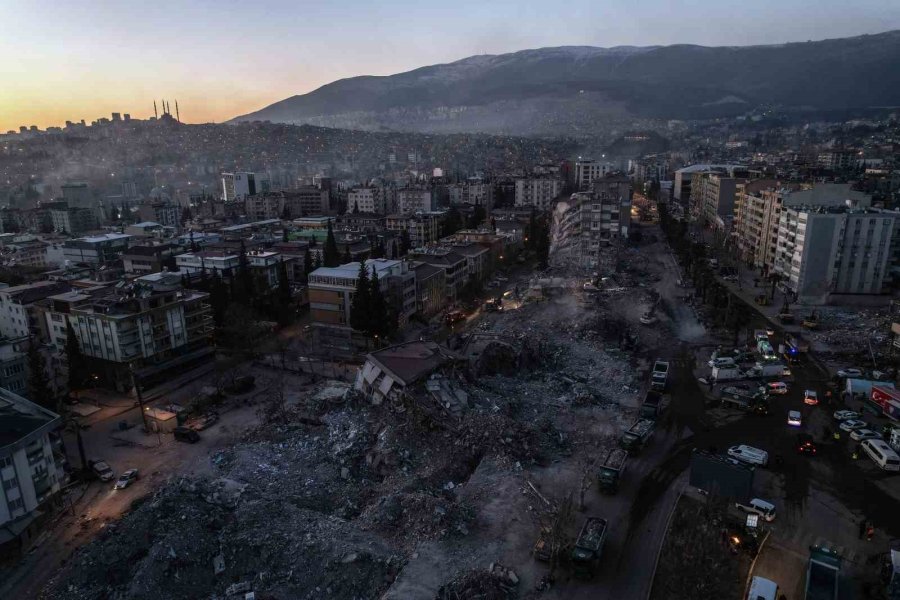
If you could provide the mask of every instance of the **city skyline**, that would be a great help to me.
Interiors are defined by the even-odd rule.
[[[363,75],[387,75],[479,54],[500,54],[529,48],[570,45],[612,46],[686,43],[712,46],[765,44],[860,35],[900,28],[900,6],[877,0],[864,0],[850,16],[841,2],[801,0],[786,6],[771,0],[749,7],[725,7],[715,3],[690,8],[703,19],[686,17],[675,28],[657,0],[623,8],[608,2],[575,1],[564,13],[553,15],[535,3],[501,2],[485,6],[468,0],[449,6],[403,0],[374,6],[354,2],[351,13],[346,7],[296,6],[278,0],[251,7],[235,2],[154,3],[152,12],[94,0],[83,3],[0,2],[0,22],[4,23],[0,52],[17,58],[0,66],[5,85],[0,90],[0,132],[36,124],[41,129],[83,119],[90,121],[113,112],[130,113],[135,119],[152,116],[152,99],[178,98],[185,123],[220,122],[297,94],[303,94],[338,79]],[[377,39],[372,37],[372,23],[380,23]],[[509,27],[509,16],[516,15],[516,27]]]

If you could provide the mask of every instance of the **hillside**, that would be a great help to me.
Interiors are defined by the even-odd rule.
[[[841,110],[900,105],[900,30],[880,34],[830,40],[762,46],[708,47],[689,45],[602,48],[588,47],[545,48],[500,55],[481,55],[385,77],[363,76],[340,80],[303,95],[294,96],[233,120],[255,120],[372,130],[391,129],[412,131],[569,134],[590,133],[609,121],[633,118],[707,118],[740,114],[761,103],[797,110]]]

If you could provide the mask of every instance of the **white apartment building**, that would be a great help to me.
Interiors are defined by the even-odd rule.
[[[64,242],[63,253],[66,260],[75,263],[102,264],[117,260],[120,256],[129,246],[132,236],[125,234],[110,233],[101,235],[84,237]]]
[[[533,207],[539,210],[548,210],[552,208],[557,198],[562,192],[563,186],[560,180],[553,178],[524,178],[515,180],[515,206],[520,207]]]
[[[592,189],[592,185],[594,180],[604,177],[615,170],[615,166],[611,163],[598,161],[590,159],[578,159],[573,166],[573,181],[576,191],[588,191]]]
[[[16,543],[20,549],[25,549],[33,540],[37,532],[34,523],[40,513],[40,507],[54,495],[66,481],[64,466],[64,455],[61,442],[53,432],[61,425],[61,417],[8,390],[0,388],[0,469],[0,538],[3,542]]]
[[[271,190],[270,180],[267,174],[247,172],[222,173],[223,193],[224,200],[227,202],[234,200],[245,198],[252,195],[267,193]]]
[[[70,287],[66,282],[46,281],[41,281],[34,283],[0,289],[0,336],[11,339],[29,337],[38,326],[32,307],[34,303],[45,298],[68,291]]]
[[[481,206],[489,210],[493,209],[494,193],[493,184],[484,182],[479,178],[471,178],[464,183],[451,184],[447,188],[449,204],[470,204],[476,206]]]
[[[411,248],[418,248],[437,241],[440,236],[444,212],[431,212],[412,215],[388,215],[385,220],[385,227],[388,231],[407,232],[410,240]]]
[[[397,191],[398,201],[398,212],[402,214],[413,214],[417,212],[431,212],[434,208],[433,203],[433,199],[431,190],[425,189],[402,189]]]
[[[224,279],[236,273],[239,262],[239,254],[209,250],[203,250],[197,252],[181,254],[175,257],[177,269],[189,273],[201,273],[205,271],[210,277],[214,272]]]
[[[387,208],[385,200],[385,196],[383,188],[377,187],[359,187],[349,190],[347,197],[347,213],[368,213],[385,214]]]
[[[794,292],[802,303],[827,303],[832,294],[883,294],[891,278],[894,234],[899,213],[872,209],[811,207],[785,208],[782,211],[779,221],[774,271],[781,275],[787,288]]]

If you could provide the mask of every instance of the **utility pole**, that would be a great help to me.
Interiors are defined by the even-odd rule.
[[[128,364],[133,386],[136,392],[137,397],[144,428],[145,432],[149,432],[149,430],[141,390],[134,372],[133,364]]]

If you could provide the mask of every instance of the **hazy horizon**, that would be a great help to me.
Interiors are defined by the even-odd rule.
[[[9,58],[0,68],[4,83],[0,91],[0,133],[23,125],[60,126],[67,120],[93,120],[116,111],[144,119],[153,114],[153,99],[178,100],[183,122],[219,122],[254,111],[290,96],[306,93],[335,80],[362,75],[388,75],[480,54],[500,54],[538,47],[697,44],[711,47],[784,43],[873,34],[900,28],[900,3],[863,0],[848,15],[846,4],[830,0],[800,0],[788,3],[765,0],[752,6],[727,6],[708,0],[682,11],[684,19],[673,20],[661,0],[620,7],[611,1],[574,0],[564,12],[551,14],[537,3],[504,1],[487,4],[465,0],[451,4],[402,0],[372,5],[352,0],[337,6],[300,6],[281,0],[255,4],[201,1],[184,6],[168,0],[140,6],[119,6],[100,0],[88,0],[80,3],[0,0],[0,51]]]

